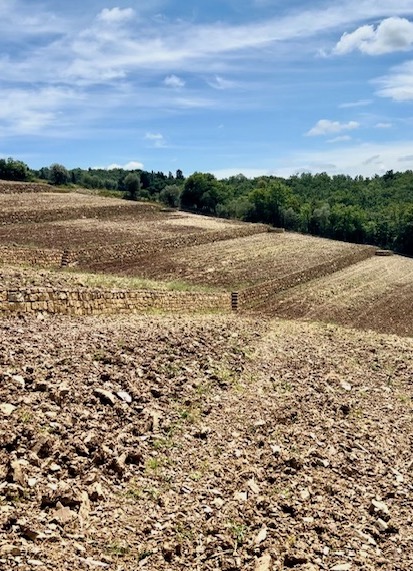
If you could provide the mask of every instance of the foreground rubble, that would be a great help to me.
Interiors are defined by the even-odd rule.
[[[40,315],[36,318],[7,317],[0,320],[0,568],[26,570],[38,569],[181,570],[249,569],[259,571],[286,569],[343,571],[356,570],[409,570],[413,567],[412,496],[412,410],[413,340],[343,329],[335,326],[241,318],[236,316],[72,318]]]

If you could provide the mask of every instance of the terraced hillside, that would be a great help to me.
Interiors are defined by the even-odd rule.
[[[352,244],[291,233],[262,233],[250,236],[194,246],[185,247],[169,252],[160,252],[155,259],[147,259],[139,262],[139,267],[132,265],[123,268],[120,263],[109,264],[109,270],[128,275],[133,275],[138,271],[145,277],[156,279],[180,279],[189,283],[204,284],[233,289],[241,288],[269,280],[288,276],[300,270],[306,270],[326,262],[331,263],[344,256],[350,256],[365,251],[368,256],[374,254],[374,249]]]
[[[374,253],[373,248],[285,233],[270,233],[265,225],[229,221],[162,209],[159,205],[133,202],[78,193],[40,193],[0,194],[0,260],[13,264],[18,263],[35,264],[56,267],[70,265],[88,271],[131,276],[160,281],[178,281],[191,285],[212,287],[229,291],[253,286],[259,288],[244,295],[244,305],[249,305],[249,297],[262,299],[263,294],[261,284],[266,284],[265,289],[290,287],[289,276],[293,276],[293,282],[308,280],[353,263]]]
[[[29,223],[40,223],[50,221],[75,219],[89,216],[102,218],[115,216],[119,214],[154,211],[159,209],[149,204],[129,202],[114,198],[104,198],[88,194],[69,192],[41,192],[37,193],[0,194],[0,225],[22,224]]]

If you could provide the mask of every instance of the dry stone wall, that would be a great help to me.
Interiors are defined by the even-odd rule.
[[[276,293],[310,281],[317,278],[331,274],[375,255],[376,247],[365,246],[349,254],[327,262],[322,263],[307,269],[293,273],[246,288],[238,293],[238,309],[258,307],[263,304]]]
[[[149,290],[123,290],[71,289],[60,290],[52,288],[36,288],[22,289],[6,289],[0,290],[0,312],[36,313],[41,312],[75,315],[138,313],[153,310],[172,312],[193,312],[222,310],[226,311],[231,309],[230,294],[223,292],[212,293],[194,292],[184,292]]]
[[[31,265],[45,267],[59,267],[63,265],[67,265],[74,261],[75,257],[73,253],[52,249],[46,249],[24,248],[18,247],[0,246],[0,263],[14,265]],[[62,264],[63,260],[65,260],[65,264]]]

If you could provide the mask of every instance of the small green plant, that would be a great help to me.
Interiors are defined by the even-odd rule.
[[[96,350],[92,355],[92,359],[95,361],[101,361],[105,360],[106,356],[105,352],[102,350]]]
[[[229,523],[231,534],[235,541],[236,545],[236,546],[240,546],[244,543],[247,531],[246,525],[232,521]]]
[[[398,397],[399,401],[403,403],[411,403],[412,401],[411,397],[409,395],[403,394],[399,394]]]
[[[157,472],[161,465],[161,463],[159,459],[155,457],[152,457],[147,460],[145,464],[145,470],[147,473],[150,472]]]
[[[130,552],[130,547],[121,543],[114,542],[106,547],[106,554],[111,555],[119,557],[123,557],[129,554]]]
[[[33,418],[33,414],[29,411],[22,411],[20,418],[22,423],[25,424],[29,423]]]
[[[291,535],[287,537],[287,543],[289,547],[293,547],[296,544],[297,540],[296,536],[295,535]]]
[[[165,450],[170,449],[174,447],[174,443],[172,439],[169,437],[165,437],[167,438],[159,438],[153,441],[153,448],[157,450]]]
[[[127,498],[135,500],[139,500],[143,498],[143,494],[141,490],[139,488],[135,487],[131,487],[126,490],[125,495]]]
[[[138,551],[137,556],[136,558],[138,562],[143,560],[151,556],[152,555],[152,551],[148,549],[143,548],[143,549]]]
[[[161,493],[160,490],[154,487],[147,487],[149,488],[145,488],[144,491],[148,496],[148,497],[154,501],[157,501],[159,498]]]
[[[184,420],[192,424],[194,424],[198,421],[200,416],[200,412],[198,408],[191,406],[193,407],[179,409],[178,412],[180,419]]]
[[[178,522],[175,527],[174,529],[176,536],[177,540],[181,543],[185,542],[183,541],[188,541],[193,542],[194,540],[194,532],[189,528],[185,526],[182,522]]]

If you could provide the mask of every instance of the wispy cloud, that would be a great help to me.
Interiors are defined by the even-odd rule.
[[[364,160],[362,164],[364,165],[377,164],[381,164],[381,156],[380,154],[376,154],[376,155],[371,156]]]
[[[135,16],[135,12],[132,8],[128,8],[122,9],[118,7],[115,7],[110,9],[106,8],[101,11],[98,16],[97,19],[104,22],[114,24],[118,24],[130,20]]]
[[[392,123],[388,122],[379,122],[377,123],[376,123],[375,127],[379,129],[387,129],[392,127],[393,125]]]
[[[92,84],[117,80],[141,69],[169,71],[172,66],[181,69],[195,69],[204,72],[217,66],[217,56],[220,56],[219,66],[224,65],[223,57],[229,66],[238,61],[244,61],[249,51],[250,61],[261,61],[270,45],[276,47],[280,43],[307,39],[357,21],[361,18],[373,18],[395,9],[388,0],[359,2],[348,0],[344,4],[298,11],[289,16],[271,18],[246,24],[233,25],[221,23],[207,24],[195,24],[181,20],[174,22],[166,20],[144,27],[138,23],[138,17],[132,8],[106,8],[99,12],[90,26],[76,31],[76,23],[69,29],[66,21],[63,35],[55,37],[59,26],[55,27],[55,36],[52,41],[44,41],[42,47],[28,53],[24,63],[27,81],[41,81],[44,77],[55,81],[78,82]],[[25,26],[21,22],[21,15],[29,5],[25,3],[20,6],[21,14],[9,20],[7,27],[18,38]],[[49,22],[47,29],[52,29],[55,18],[52,12],[42,13],[38,16],[31,10],[36,21],[31,28],[37,30],[41,22]],[[11,60],[11,65],[2,70],[2,77],[7,80],[7,73],[16,74],[16,68],[24,62]],[[409,0],[401,0],[397,11],[413,14],[413,8]]]
[[[163,82],[166,86],[173,88],[181,88],[185,86],[185,81],[179,77],[173,74],[166,76]]]
[[[167,144],[166,143],[164,136],[160,133],[147,132],[145,135],[144,139],[151,142],[152,143],[154,147],[159,148],[163,147]]]
[[[413,101],[413,59],[395,67],[390,70],[389,74],[378,79],[374,82],[379,86],[377,93],[379,96],[391,98],[396,101]]]
[[[408,162],[413,163],[413,154],[409,155],[407,155],[405,156],[399,157],[398,161],[401,162]]]
[[[328,143],[333,143],[346,142],[351,140],[351,137],[348,135],[342,135],[344,136],[340,136],[327,140]]]
[[[63,87],[58,87],[48,86],[30,90],[19,88],[2,89],[2,104],[0,107],[0,125],[3,124],[4,130],[10,134],[29,133],[39,133],[46,127],[53,126],[57,128],[61,128],[68,118],[64,120],[60,111],[68,105],[72,106],[70,107],[81,105],[83,98],[82,94],[74,90]]]
[[[361,125],[355,121],[350,121],[347,123],[342,123],[338,121],[333,121],[325,119],[320,119],[308,132],[304,133],[308,136],[316,136],[327,135],[337,133],[348,130],[352,130],[356,129]]]
[[[413,140],[409,141],[396,141],[392,143],[360,143],[347,145],[324,150],[322,154],[318,151],[298,151],[289,156],[283,156],[280,162],[283,166],[279,168],[273,167],[278,176],[287,176],[299,172],[321,172],[320,156],[322,155],[325,165],[330,164],[335,166],[323,169],[331,175],[345,173],[354,176],[360,175],[369,176],[376,174],[382,174],[391,169],[404,157],[413,156]]]
[[[346,108],[354,108],[372,105],[373,101],[372,99],[362,99],[357,101],[351,102],[343,103],[339,105],[339,108],[345,109]]]
[[[207,80],[208,85],[213,88],[215,89],[222,90],[229,89],[233,88],[237,86],[237,83],[233,81],[229,80],[217,75],[216,75],[212,78]]]

